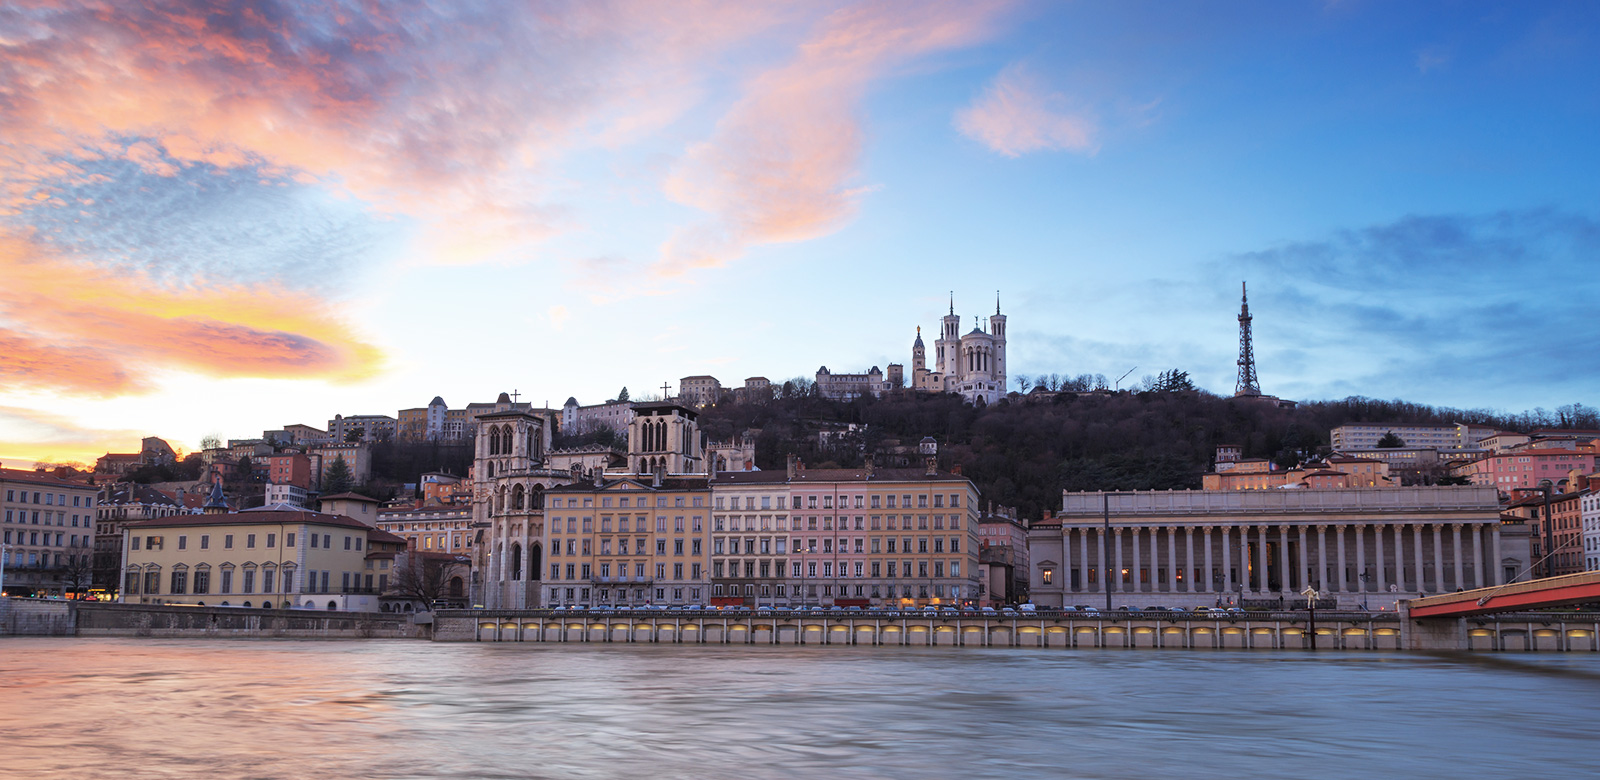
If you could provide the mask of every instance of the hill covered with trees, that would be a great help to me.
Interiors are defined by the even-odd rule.
[[[1295,409],[1282,409],[1270,403],[1229,398],[1189,389],[1154,389],[1137,392],[1066,392],[1031,398],[1015,396],[987,406],[970,405],[957,396],[911,393],[841,402],[819,398],[804,380],[793,380],[773,401],[757,403],[724,402],[705,410],[699,421],[712,440],[728,440],[748,429],[759,429],[755,458],[760,469],[784,469],[787,454],[794,453],[811,466],[860,467],[866,454],[892,451],[931,436],[940,443],[940,464],[946,468],[959,464],[988,500],[1019,508],[1025,518],[1038,518],[1042,510],[1059,506],[1061,490],[1198,489],[1219,444],[1239,445],[1247,458],[1268,458],[1284,468],[1327,452],[1331,428],[1357,422],[1404,424],[1472,422],[1509,430],[1600,427],[1595,409],[1578,404],[1511,415],[1358,397],[1302,403]]]

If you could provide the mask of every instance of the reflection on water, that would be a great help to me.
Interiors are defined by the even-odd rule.
[[[847,778],[1406,777],[1600,777],[1600,657],[1078,651],[1002,649],[624,645],[600,646],[371,642],[0,639],[0,777],[565,778]]]

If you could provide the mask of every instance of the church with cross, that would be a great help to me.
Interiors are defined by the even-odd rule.
[[[997,292],[995,313],[988,318],[987,326],[974,315],[972,331],[961,334],[962,318],[955,313],[952,293],[948,314],[942,318],[939,336],[934,341],[933,368],[928,367],[928,356],[920,326],[912,348],[911,388],[927,392],[957,393],[975,404],[980,398],[986,403],[993,403],[1006,395],[1006,317],[1001,312],[999,297]]]

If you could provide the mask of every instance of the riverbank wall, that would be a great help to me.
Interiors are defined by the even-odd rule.
[[[374,613],[148,605],[0,598],[0,636],[121,636],[177,638],[255,638],[362,639],[372,638],[425,639],[431,635],[431,626],[414,623],[411,616]]]
[[[936,617],[720,616],[717,612],[703,615],[647,616],[619,614],[560,615],[541,611],[457,610],[438,613],[433,638],[437,641],[599,643],[740,644],[1029,647],[1034,648],[1283,649],[1319,649],[1353,651],[1521,651],[1600,652],[1600,613],[1573,613],[1495,616],[1462,621],[1405,620],[1395,613],[1339,612],[1318,614],[1314,630],[1303,613],[1258,613],[1220,618],[1103,616],[998,617]]]

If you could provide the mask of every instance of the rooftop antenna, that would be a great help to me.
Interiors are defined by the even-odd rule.
[[[1235,396],[1261,396],[1261,392],[1257,376],[1252,341],[1252,318],[1249,312],[1246,285],[1242,281],[1241,286],[1242,296],[1241,309],[1238,319],[1240,330],[1240,339],[1239,356],[1237,361],[1238,373]]]

